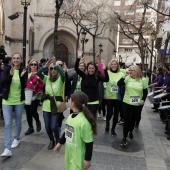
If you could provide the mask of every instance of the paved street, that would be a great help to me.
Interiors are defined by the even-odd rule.
[[[113,137],[109,134],[106,134],[104,130],[105,124],[101,117],[97,120],[98,128],[98,134],[95,138],[94,143],[94,149],[92,163],[90,170],[170,170],[170,141],[166,140],[166,136],[164,133],[164,124],[160,121],[159,114],[152,112],[150,103],[147,101],[143,110],[141,123],[138,130],[136,128],[134,131],[134,138],[131,142],[128,138],[128,144],[127,148],[120,147],[122,136],[122,125],[117,125],[116,129],[117,137]],[[0,158],[0,170],[64,170],[64,146],[59,154],[52,153],[54,151],[48,151],[47,148],[49,141],[44,128],[42,115],[41,108],[39,108],[39,111],[43,127],[42,131],[38,133],[36,132],[28,136],[25,136],[24,133],[27,129],[27,123],[25,119],[25,112],[23,115],[23,125],[21,139],[21,143],[18,148],[12,149],[13,156],[10,158]],[[4,149],[4,134],[3,130],[4,125],[2,120],[0,120],[0,153],[2,153]]]

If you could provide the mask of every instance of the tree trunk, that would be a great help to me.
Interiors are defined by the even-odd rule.
[[[93,60],[95,63],[95,35],[93,35]]]

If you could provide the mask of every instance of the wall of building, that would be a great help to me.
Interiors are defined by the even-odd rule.
[[[39,60],[42,58],[48,58],[52,56],[54,49],[53,45],[54,41],[53,37],[54,33],[54,23],[55,5],[55,1],[51,0],[46,1],[38,0],[32,0],[30,5],[28,6],[27,15],[27,51],[26,49],[27,55],[27,61],[33,57]],[[19,0],[17,1],[5,0],[3,9],[5,16],[5,30],[3,42],[6,48],[9,57],[15,52],[20,52],[22,55],[23,31],[23,15],[24,9]],[[72,66],[76,58],[76,44],[77,38],[75,25],[71,21],[63,19],[59,19],[58,36],[59,34],[58,44],[62,43],[66,45],[68,49],[68,54],[70,65]],[[102,54],[107,61],[111,59],[115,46],[116,42],[114,37],[116,37],[115,32],[109,28],[106,28],[102,34],[97,37],[95,43],[96,47],[96,51],[98,51],[98,46],[101,42],[103,45],[103,52]],[[89,40],[87,44],[85,44],[85,54],[87,61],[92,60],[92,38],[88,33],[87,37]],[[8,15],[9,16],[15,13],[19,11],[20,15],[17,19],[13,20],[8,19]],[[32,42],[30,39],[30,29],[33,34],[34,32],[34,38]],[[30,53],[30,47],[33,47],[34,54]],[[108,0],[109,4],[112,1]],[[81,48],[81,42],[79,42]]]

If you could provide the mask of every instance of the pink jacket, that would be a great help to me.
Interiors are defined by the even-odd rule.
[[[26,88],[29,89],[33,90],[33,96],[37,95],[38,94],[43,92],[44,83],[43,83],[37,74],[36,73],[33,77],[28,79],[27,81]]]

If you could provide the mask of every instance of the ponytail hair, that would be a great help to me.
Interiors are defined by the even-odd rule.
[[[97,126],[96,121],[92,114],[86,106],[88,101],[88,98],[86,94],[80,91],[78,91],[76,92],[71,95],[71,99],[74,103],[76,108],[80,111],[82,111],[86,118],[89,122],[91,125],[92,130],[94,135],[98,134],[97,133]]]

